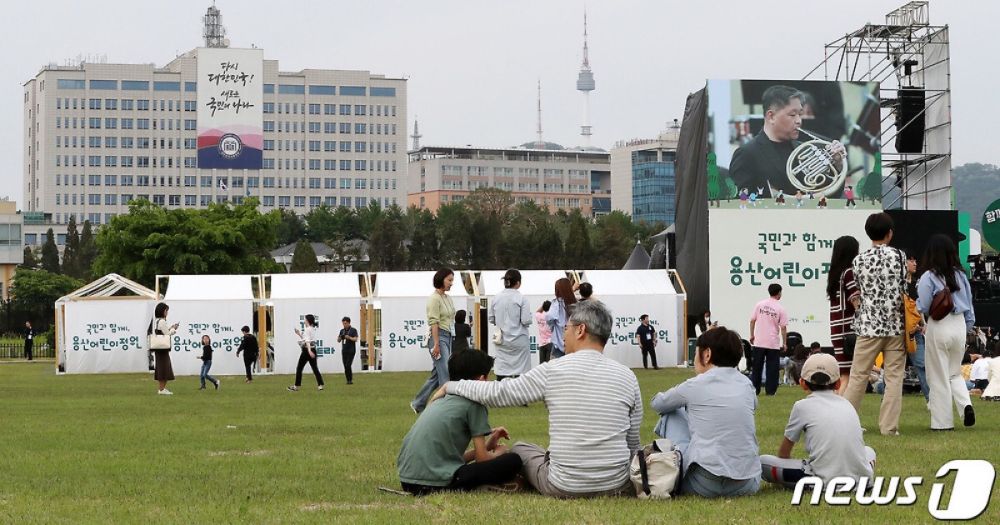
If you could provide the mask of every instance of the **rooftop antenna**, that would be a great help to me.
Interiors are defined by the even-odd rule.
[[[418,116],[415,115],[413,134],[410,136],[413,140],[413,150],[420,150],[420,138],[423,136],[419,133],[418,122]]]
[[[541,90],[540,79],[538,79],[537,88],[537,131],[536,129],[537,136],[536,147],[539,149],[545,149],[545,143],[543,137],[542,118],[541,95]]]
[[[203,18],[204,29],[203,34],[205,41],[205,46],[211,48],[227,48],[230,42],[225,38],[226,31],[222,24],[222,16],[220,11],[216,6],[213,0],[213,5],[208,8],[206,14]]]

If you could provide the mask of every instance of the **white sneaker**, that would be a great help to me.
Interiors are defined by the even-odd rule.
[[[320,391],[324,390],[324,385],[318,385],[318,390]]]
[[[300,387],[292,385],[294,386],[289,386],[288,385],[287,390],[294,392],[298,391]]]
[[[166,389],[162,389],[164,390],[159,390],[158,393],[160,395],[173,395],[172,392]]]

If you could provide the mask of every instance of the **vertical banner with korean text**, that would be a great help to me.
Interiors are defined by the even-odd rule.
[[[198,63],[197,101],[198,163],[199,169],[245,169],[260,170],[262,165],[263,131],[262,108],[263,86],[263,51],[258,49],[198,48]]]
[[[768,296],[768,284],[777,283],[783,287],[781,303],[787,311],[789,319],[788,331],[802,334],[805,345],[817,340],[824,346],[830,346],[829,319],[829,302],[825,290],[833,243],[839,236],[850,235],[858,240],[862,251],[870,247],[871,243],[864,231],[864,224],[872,210],[799,210],[793,217],[779,210],[710,209],[709,233],[711,309],[714,318],[724,325],[735,330],[745,339],[749,338],[749,318],[754,304]]]

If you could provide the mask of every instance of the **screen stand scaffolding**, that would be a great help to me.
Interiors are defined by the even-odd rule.
[[[952,209],[950,89],[950,72],[948,26],[932,26],[929,20],[928,1],[913,1],[887,14],[884,24],[867,24],[826,45],[823,60],[803,78],[845,81],[874,81],[880,84],[880,137],[866,137],[861,133],[852,134],[852,143],[867,141],[881,153],[882,201],[884,209]]]

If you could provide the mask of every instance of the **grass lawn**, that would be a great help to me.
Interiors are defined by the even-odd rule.
[[[54,376],[52,362],[0,364],[0,444],[0,523],[493,523],[512,525],[535,523],[931,523],[926,506],[935,471],[950,459],[984,459],[1000,465],[997,437],[1000,426],[1000,405],[975,401],[978,426],[949,433],[932,433],[922,396],[905,395],[901,437],[888,438],[869,431],[866,442],[877,450],[879,475],[924,476],[917,504],[909,507],[791,507],[791,493],[767,486],[755,497],[727,500],[705,500],[693,497],[657,502],[622,499],[557,501],[530,494],[441,494],[419,499],[377,491],[379,485],[398,488],[394,461],[402,438],[415,418],[406,404],[425,378],[425,373],[356,374],[354,386],[344,386],[342,376],[327,378],[328,389],[318,393],[311,376],[306,376],[302,392],[288,393],[289,376],[261,377],[249,386],[236,377],[223,377],[221,391],[198,391],[197,377],[185,377],[169,384],[175,396],[155,396],[155,382],[147,375]],[[777,396],[760,400],[756,429],[762,452],[776,453],[791,404],[804,394],[798,388],[782,387]],[[546,412],[540,403],[530,407],[491,410],[491,424],[507,426],[513,438],[547,445]],[[645,400],[690,376],[688,370],[637,371]],[[871,394],[865,400],[863,425],[874,430],[879,398]],[[656,416],[647,409],[642,442],[651,442]],[[997,524],[1000,512],[996,494],[994,504],[978,521]]]

